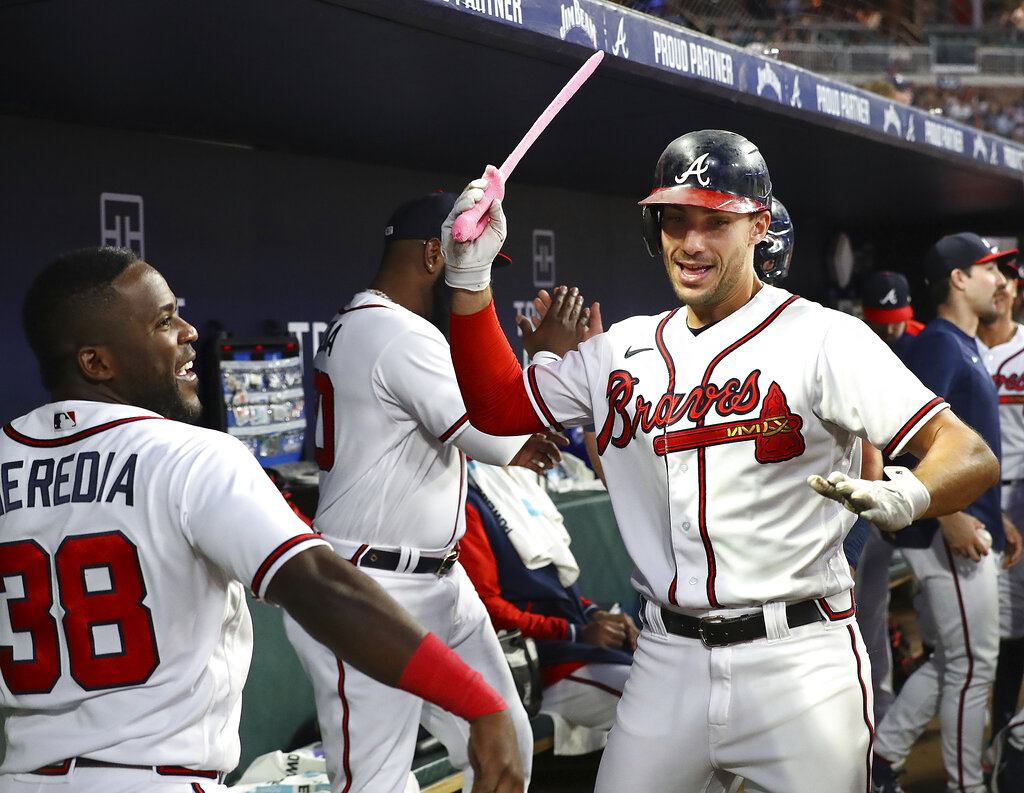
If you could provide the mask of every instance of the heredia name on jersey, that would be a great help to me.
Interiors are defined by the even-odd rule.
[[[0,463],[0,515],[22,508],[49,507],[68,503],[97,502],[113,503],[119,501],[125,506],[134,506],[134,485],[137,457],[136,453],[109,452],[103,457],[96,451],[85,451],[57,458],[42,458],[29,461],[20,460]]]
[[[691,389],[688,394],[665,393],[654,403],[634,391],[639,379],[620,369],[609,374],[607,393],[609,413],[597,438],[599,451],[603,452],[609,444],[623,449],[636,438],[638,432],[650,433],[656,430],[664,430],[685,419],[697,425],[690,428],[663,433],[653,440],[654,451],[659,455],[734,442],[753,441],[755,459],[760,463],[781,462],[802,454],[806,445],[800,432],[803,422],[800,416],[792,412],[780,386],[772,381],[762,404],[758,380],[761,370],[754,370],[742,381],[731,377],[722,387],[710,382]],[[749,415],[760,403],[762,408],[756,418],[706,425],[705,420],[711,413],[721,417]]]

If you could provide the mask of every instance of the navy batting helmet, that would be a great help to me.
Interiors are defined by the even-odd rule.
[[[743,214],[768,210],[772,187],[766,163],[757,147],[741,135],[726,130],[703,130],[686,134],[672,141],[661,155],[656,167],[652,193],[639,203],[642,207],[643,236],[651,256],[661,253],[661,205],[690,205]]]
[[[763,282],[773,284],[782,280],[788,275],[794,242],[794,229],[788,210],[776,197],[771,196],[771,220],[766,237],[754,248],[754,264],[756,272]]]

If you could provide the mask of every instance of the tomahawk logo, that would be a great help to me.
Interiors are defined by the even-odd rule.
[[[59,431],[71,429],[77,427],[76,416],[75,411],[67,412],[55,412],[53,418],[54,431]]]
[[[675,177],[676,184],[683,184],[688,180],[690,176],[695,176],[700,184],[705,187],[710,184],[710,179],[705,176],[710,166],[707,160],[710,154],[706,152],[692,162],[684,173]]]
[[[898,300],[895,288],[888,290],[888,292],[878,301],[882,304],[890,304],[896,307]]]

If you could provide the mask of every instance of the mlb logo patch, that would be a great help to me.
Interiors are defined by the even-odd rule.
[[[54,430],[59,431],[71,429],[77,427],[76,416],[75,411],[57,412],[54,415]]]

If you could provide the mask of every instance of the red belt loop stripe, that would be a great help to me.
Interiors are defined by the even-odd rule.
[[[96,760],[89,758],[69,758],[60,762],[41,767],[28,773],[37,775],[54,776],[68,775],[74,762],[75,767],[84,767],[141,770],[153,771],[159,775],[164,776],[199,777],[207,779],[220,781],[223,776],[222,772],[211,770],[197,770],[180,766],[146,765],[137,765],[116,763]]]

